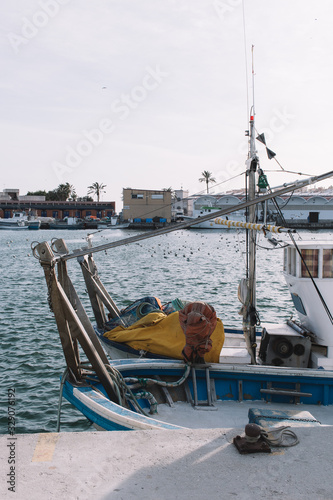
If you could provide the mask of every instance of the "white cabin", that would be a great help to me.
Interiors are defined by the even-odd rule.
[[[296,243],[300,251],[301,256],[293,245],[289,245],[284,251],[284,275],[302,326],[314,334],[316,344],[327,347],[326,356],[333,361],[333,325],[326,309],[333,315],[333,242],[325,241],[301,241]],[[315,286],[309,275],[308,269],[313,278]]]

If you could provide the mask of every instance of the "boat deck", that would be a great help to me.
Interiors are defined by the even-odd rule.
[[[220,354],[219,363],[236,364],[246,364],[246,365],[251,363],[251,359],[250,355],[247,350],[245,338],[243,334],[235,333],[225,333],[225,339],[224,344]]]
[[[244,429],[245,425],[249,422],[249,409],[259,410],[268,417],[260,422],[264,423],[266,420],[267,426],[279,425],[277,426],[286,425],[293,427],[312,426],[333,426],[333,408],[330,406],[320,406],[301,404],[289,405],[281,403],[270,403],[258,401],[216,401],[213,407],[202,407],[196,408],[184,402],[174,403],[174,408],[164,404],[158,404],[158,414],[154,418],[174,425],[185,426],[192,429],[208,428],[237,428]],[[288,418],[283,417],[288,414]]]

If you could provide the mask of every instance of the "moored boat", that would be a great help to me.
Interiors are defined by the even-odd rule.
[[[4,218],[0,218],[0,229],[12,229],[10,230],[19,229],[30,229],[34,230],[39,229],[41,224],[39,220],[33,217],[28,216],[25,212],[15,211],[12,217]]]
[[[54,313],[65,356],[67,367],[62,378],[63,395],[98,428],[107,430],[174,429],[181,427],[228,427],[224,415],[225,405],[233,402],[233,414],[244,414],[244,408],[248,409],[250,421],[271,426],[278,422],[320,425],[321,413],[326,415],[325,424],[333,425],[333,414],[317,409],[333,405],[333,319],[330,309],[333,305],[328,291],[333,272],[333,245],[318,245],[313,248],[304,242],[300,248],[288,228],[272,226],[265,220],[258,224],[256,206],[294,190],[333,176],[333,171],[306,180],[289,183],[278,189],[257,189],[257,180],[264,177],[255,146],[254,111],[252,107],[249,123],[249,149],[247,161],[247,199],[234,206],[210,212],[190,221],[183,221],[175,225],[94,247],[88,238],[88,247],[70,252],[62,239],[36,244],[32,251],[43,267],[51,306]],[[94,253],[129,244],[227,216],[236,211],[246,211],[246,221],[237,221],[247,231],[245,277],[240,283],[238,294],[241,304],[242,325],[231,332],[225,331],[222,321],[217,317],[213,306],[202,301],[190,301],[170,310],[164,305],[146,299],[126,310],[119,309],[100,280],[93,257]],[[274,323],[260,325],[256,302],[256,261],[257,231],[261,231],[274,246],[277,240],[271,235],[286,232],[292,241],[286,245],[285,272],[300,319],[286,324]],[[77,259],[81,267],[96,323],[92,324],[68,275],[67,262],[71,259]],[[111,331],[108,337],[111,357],[116,347],[118,358],[124,346],[128,353],[121,359],[109,360],[98,338]],[[81,362],[79,344],[88,359]],[[322,324],[321,317],[325,313],[329,319]],[[163,344],[161,353],[155,347]],[[307,287],[310,280],[313,288]],[[166,359],[157,359],[158,354]],[[314,300],[315,293],[320,302]]]
[[[332,328],[328,329],[326,339],[319,344],[320,338],[300,323],[286,325],[264,324],[259,337],[255,316],[240,289],[245,315],[243,330],[226,331],[224,344],[218,359],[211,362],[197,363],[179,359],[158,359],[154,352],[146,359],[146,346],[141,349],[130,348],[126,342],[115,345],[120,351],[127,349],[126,359],[108,360],[100,344],[96,330],[88,318],[67,273],[67,260],[76,258],[80,263],[95,316],[98,330],[103,331],[107,322],[105,307],[111,317],[122,325],[122,314],[100,281],[92,256],[94,252],[135,242],[153,236],[144,234],[111,243],[69,253],[63,240],[54,240],[51,247],[44,242],[34,248],[34,253],[40,260],[45,272],[51,302],[64,348],[68,369],[63,379],[63,395],[99,428],[110,430],[121,429],[144,429],[184,427],[191,425],[188,410],[223,410],[223,403],[251,403],[257,409],[268,403],[271,410],[281,412],[293,419],[298,411],[297,402],[315,423],[316,405],[333,405],[333,373],[331,364],[329,344],[332,337]],[[286,251],[285,269],[292,275],[293,263],[292,246],[287,246]],[[79,342],[90,361],[86,364],[80,362],[75,345]],[[221,425],[221,417],[206,417],[212,426]],[[248,316],[254,329],[255,338],[249,336],[246,320]],[[314,360],[319,348],[326,361],[315,364]],[[58,268],[58,279],[54,273],[55,263]],[[308,301],[304,297],[303,307],[308,308]],[[325,242],[322,251],[331,250]],[[303,254],[307,250],[306,244],[302,243]],[[275,231],[274,227],[266,226],[266,230]],[[175,227],[159,231],[171,232]],[[324,262],[324,257],[318,257],[318,262]],[[325,269],[326,277],[328,264],[326,259]],[[187,227],[184,221],[179,228]],[[302,293],[298,290],[297,295],[302,298]],[[156,313],[152,310],[146,317]],[[259,352],[253,355],[260,344]],[[329,300],[326,307],[332,307]]]
[[[82,220],[78,220],[73,223],[71,223],[66,220],[56,220],[53,222],[49,222],[48,225],[48,229],[59,230],[73,230],[84,229],[85,227],[84,223]]]
[[[242,222],[246,222],[246,215],[240,211],[236,210],[228,215],[227,215],[225,220],[227,221],[224,225],[220,223],[217,217],[214,217],[214,214],[222,209],[220,207],[212,206],[203,206],[198,209],[195,209],[192,216],[182,216],[181,219],[187,222],[193,221],[199,222],[189,227],[191,228],[200,229],[215,229],[219,230],[224,229],[228,229],[228,223],[229,221]],[[206,215],[210,215],[213,217],[211,219],[200,222],[196,221]],[[230,223],[229,226],[230,229]]]
[[[24,230],[28,229],[28,226],[23,222],[16,221],[12,223],[6,224],[7,223],[3,224],[1,223],[2,221],[0,220],[0,230]]]

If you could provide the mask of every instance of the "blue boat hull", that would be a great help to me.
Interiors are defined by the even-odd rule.
[[[213,388],[214,401],[212,406],[217,407],[225,401],[243,402],[248,401],[254,402],[259,401],[273,404],[283,404],[287,408],[295,408],[295,402],[304,405],[333,405],[333,372],[324,370],[302,369],[303,370],[251,365],[244,366],[211,364],[209,368],[209,382]],[[178,425],[158,420],[158,415],[150,417],[138,413],[133,409],[125,408],[110,400],[100,384],[89,381],[89,386],[76,386],[66,381],[64,388],[64,397],[88,418],[96,427],[106,430],[164,429],[188,427],[186,419]],[[147,378],[158,377],[162,380],[178,379],[184,374],[185,366],[182,361],[168,360],[131,359],[113,361],[112,366],[121,372],[123,377]],[[187,392],[184,387],[183,392],[178,389],[177,393],[170,392],[172,398],[192,406],[197,401],[198,406],[208,400],[207,385],[207,372],[204,365],[201,367],[195,366],[195,372],[191,372],[186,382]],[[140,405],[147,410],[149,406],[145,399],[139,399]],[[223,419],[218,426],[223,428]]]

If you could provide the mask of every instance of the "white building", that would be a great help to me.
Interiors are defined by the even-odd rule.
[[[172,205],[172,218],[174,219],[178,217],[185,216],[189,214],[191,210],[190,209],[191,204],[189,198],[189,192],[186,190],[181,189],[179,190],[175,190],[174,193]]]
[[[329,224],[333,225],[333,195],[326,196],[315,194],[307,193],[301,196],[297,195],[278,197],[275,200],[282,213],[285,222],[293,225],[320,224],[324,225]],[[204,213],[205,209],[208,207],[215,209],[226,209],[232,207],[236,209],[227,216],[231,220],[241,220],[245,215],[245,210],[237,210],[237,205],[245,201],[244,195],[237,195],[229,193],[224,195],[204,195],[193,199],[193,216],[200,216],[200,212]],[[268,220],[277,220],[280,224],[282,221],[278,209],[272,200],[268,200],[266,210],[270,216]],[[258,208],[258,219],[262,218],[265,210],[264,206]]]

